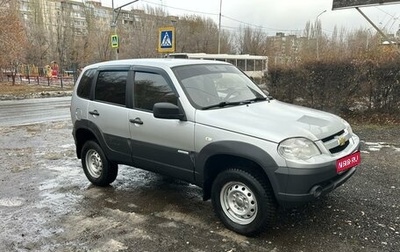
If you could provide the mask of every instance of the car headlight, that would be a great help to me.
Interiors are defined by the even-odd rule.
[[[306,160],[313,157],[321,154],[320,150],[318,148],[315,144],[315,143],[308,139],[304,138],[290,138],[281,142],[278,146],[278,153],[283,157],[286,159],[291,160]]]

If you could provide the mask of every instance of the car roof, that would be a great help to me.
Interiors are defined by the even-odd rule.
[[[130,59],[118,60],[108,61],[92,64],[84,68],[94,68],[112,66],[146,66],[166,68],[172,68],[178,66],[190,65],[211,64],[230,64],[225,62],[220,61],[208,60],[190,59],[168,58],[142,58],[138,59]]]

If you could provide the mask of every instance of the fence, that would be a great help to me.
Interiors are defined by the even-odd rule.
[[[63,86],[64,84],[71,85],[76,81],[78,72],[75,70],[65,70],[61,73],[54,74],[50,66],[40,67],[30,64],[24,64],[18,66],[15,72],[11,70],[2,69],[0,76],[0,81],[12,81],[13,73],[18,83],[23,83],[43,85],[58,85]]]

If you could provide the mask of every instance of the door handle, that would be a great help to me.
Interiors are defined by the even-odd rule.
[[[128,120],[132,123],[142,125],[143,123],[143,121],[138,117],[134,119],[132,119]]]
[[[90,114],[94,116],[99,116],[100,115],[97,110],[93,110],[95,111],[89,111],[89,115]]]

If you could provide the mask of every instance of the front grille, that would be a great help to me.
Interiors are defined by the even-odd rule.
[[[324,143],[329,141],[335,139],[335,137],[337,137],[341,136],[344,132],[344,130],[341,130],[341,131],[337,133],[327,137],[323,139],[322,138],[322,142],[324,142]]]
[[[335,147],[328,150],[333,154],[338,153],[342,151],[349,145],[349,141],[347,140],[344,145]]]
[[[347,137],[344,130],[342,130],[321,140],[332,155],[333,154],[338,153],[344,150],[350,144],[348,134]],[[338,137],[344,137],[347,139],[343,145],[339,145],[338,139],[340,138]]]

